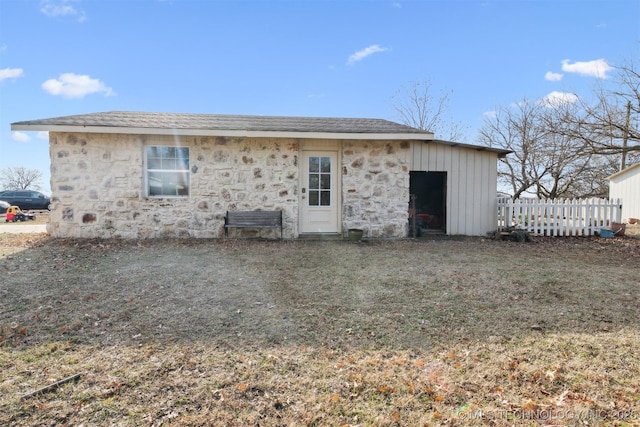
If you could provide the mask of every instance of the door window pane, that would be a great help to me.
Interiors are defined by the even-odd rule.
[[[313,190],[309,191],[309,205],[312,206],[318,206],[319,202],[319,191],[316,191]]]
[[[319,181],[319,176],[316,174],[310,174],[309,179],[309,189],[318,189],[320,188]]]
[[[324,173],[330,173],[331,171],[331,158],[329,157],[321,157],[321,166],[320,171]]]
[[[320,188],[324,190],[330,190],[331,188],[330,186],[331,182],[330,178],[331,178],[330,174],[322,174],[320,177]]]
[[[330,191],[321,191],[320,196],[321,194],[320,201],[320,205],[323,206],[329,206],[331,205],[330,200]]]
[[[309,160],[309,172],[318,172],[319,170],[319,158],[317,157],[310,157]]]
[[[331,157],[309,157],[308,186],[308,202],[309,206],[331,206],[331,168]]]

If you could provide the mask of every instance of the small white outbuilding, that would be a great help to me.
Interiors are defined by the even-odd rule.
[[[640,218],[640,162],[614,174],[608,177],[609,183],[609,197],[613,199],[622,198],[622,217],[624,221],[630,218]]]

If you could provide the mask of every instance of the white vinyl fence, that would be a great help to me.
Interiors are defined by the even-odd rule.
[[[613,223],[621,223],[621,199],[614,200],[593,198],[589,199],[551,199],[547,200],[529,199],[522,199],[498,198],[498,230],[517,229],[544,236],[591,236],[598,233],[601,228],[608,228]]]

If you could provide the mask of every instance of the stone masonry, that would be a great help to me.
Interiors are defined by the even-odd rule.
[[[219,238],[224,236],[224,217],[227,210],[283,210],[284,238],[298,238],[299,141],[294,139],[139,135],[50,132],[52,208],[48,231],[53,237],[142,239],[163,237],[178,238]],[[350,228],[363,228],[366,237],[406,237],[408,227],[409,171],[409,143],[398,141],[354,141],[341,142],[342,183],[341,216],[343,233]],[[146,145],[189,147],[190,197],[151,198],[146,196],[144,154]],[[240,230],[232,229],[229,236],[279,236],[279,230]]]
[[[377,238],[397,238],[406,237],[408,232],[409,170],[409,159],[410,143],[405,141],[344,141],[342,149],[342,175],[343,209],[342,215],[343,227],[345,231],[351,228],[364,229],[364,237]]]
[[[224,217],[227,210],[283,210],[285,237],[297,237],[298,192],[298,143],[293,140],[283,140],[211,137],[172,137],[149,135],[50,133],[51,181],[53,207],[48,230],[53,237],[110,238],[146,238],[169,237],[217,238],[224,236]],[[190,148],[190,197],[184,197],[147,198],[145,188],[144,150],[146,145],[186,146]],[[235,235],[261,233],[266,236],[275,230],[230,230]]]

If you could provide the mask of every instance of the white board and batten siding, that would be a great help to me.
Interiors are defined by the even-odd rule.
[[[640,218],[640,162],[608,177],[609,181],[609,197],[613,199],[622,199],[622,220],[627,222],[629,218]]]
[[[435,143],[413,142],[411,149],[411,171],[440,172],[446,172],[446,235],[483,235],[496,229],[496,222],[497,202],[496,198],[497,184],[497,154],[493,152],[457,146]]]

